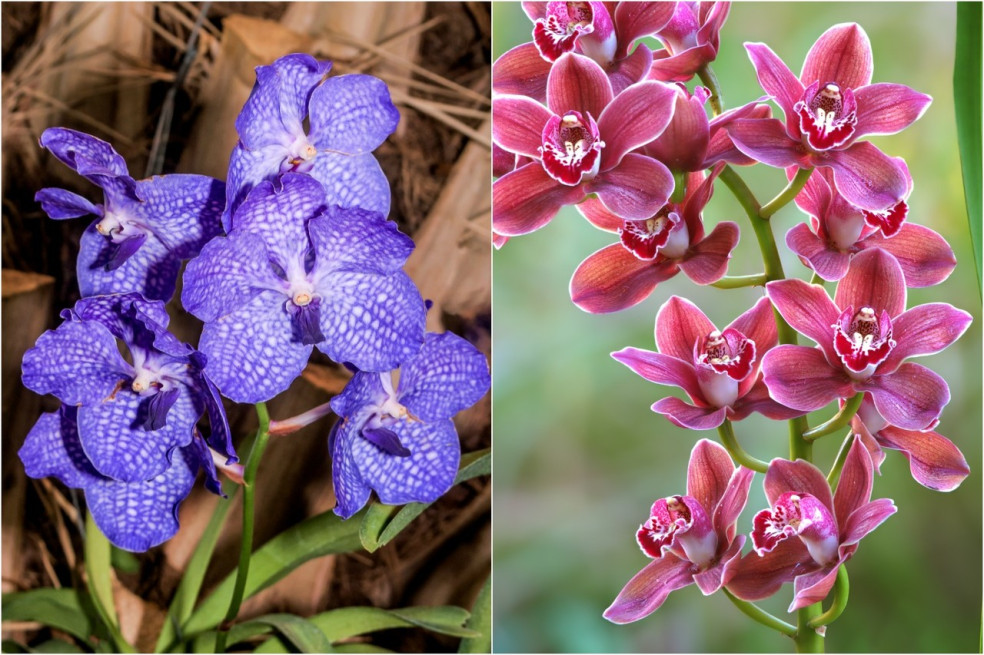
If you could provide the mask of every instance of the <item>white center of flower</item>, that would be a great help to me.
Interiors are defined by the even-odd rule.
[[[131,383],[131,389],[136,393],[142,395],[149,395],[151,391],[155,391],[163,386],[157,373],[146,368],[139,370],[136,376]]]

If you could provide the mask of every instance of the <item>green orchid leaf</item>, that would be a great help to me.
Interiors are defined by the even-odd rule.
[[[982,98],[982,4],[978,2],[957,2],[957,27],[953,81],[956,121],[968,219],[980,291],[982,270]]]
[[[491,653],[491,633],[492,629],[491,620],[491,577],[489,577],[479,593],[474,603],[470,617],[465,624],[466,627],[481,634],[477,637],[463,638],[459,646],[459,653]]]
[[[360,527],[360,540],[364,548],[370,553],[375,551],[379,546],[379,537],[388,523],[392,515],[397,511],[398,507],[379,503],[373,503],[367,510]]]
[[[56,589],[52,588],[41,588],[27,591],[4,594],[0,603],[0,612],[4,621],[27,621],[38,622],[66,633],[85,641],[93,634],[92,622],[86,613],[76,590],[69,588]]]

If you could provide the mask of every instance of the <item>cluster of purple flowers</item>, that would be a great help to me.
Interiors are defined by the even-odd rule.
[[[523,4],[533,24],[532,41],[508,51],[494,65],[494,228],[497,245],[545,226],[563,206],[574,205],[593,226],[618,235],[618,241],[585,258],[569,283],[572,302],[589,313],[615,312],[639,303],[678,271],[703,286],[724,277],[740,228],[727,220],[706,228],[702,212],[726,166],[760,163],[784,169],[788,181],[807,179],[794,201],[810,219],[787,232],[786,244],[819,281],[837,281],[833,299],[820,284],[762,276],[766,295],[721,330],[691,301],[673,296],[662,305],[655,320],[656,352],[627,347],[611,355],[650,382],[682,388],[690,402],[666,396],[651,407],[676,425],[694,430],[723,429],[755,412],[776,420],[795,419],[836,401],[857,407],[837,488],[811,462],[774,459],[763,468],[770,507],[755,515],[751,552],[742,556],[744,537],[735,535],[735,523],[744,506],[753,472],[734,463],[726,448],[702,439],[692,451],[686,494],[657,500],[636,539],[652,562],[627,584],[604,616],[615,623],[633,622],[656,610],[673,590],[695,582],[705,595],[724,587],[741,600],[770,597],[785,582],[794,581],[792,611],[825,599],[841,565],[855,553],[859,540],[897,510],[890,499],[871,500],[873,477],[888,447],[905,453],[916,481],[933,490],[954,490],[970,471],[955,444],[933,430],[950,395],[943,378],[908,358],[940,352],[969,327],[971,315],[942,302],[906,308],[906,289],[942,283],[956,265],[952,250],[939,233],[909,222],[907,200],[913,186],[905,161],[882,152],[863,137],[900,132],[924,114],[932,99],[901,84],[872,83],[873,57],[867,35],[857,23],[834,25],[811,47],[798,77],[765,43],[744,44],[766,97],[724,113],[709,88],[684,86],[695,74],[708,81],[730,3],[547,2]],[[780,345],[774,312],[816,346]],[[655,53],[637,38],[655,36],[665,48]],[[784,113],[773,119],[769,99]]]
[[[338,515],[348,518],[366,503],[373,489],[385,503],[432,502],[453,485],[461,449],[450,416],[478,401],[491,384],[486,358],[469,342],[450,334],[425,333],[426,304],[403,267],[415,244],[386,218],[391,201],[387,181],[372,153],[395,129],[399,118],[384,82],[366,75],[328,76],[331,64],[293,53],[257,70],[256,83],[235,124],[240,139],[232,154],[226,183],[200,175],[168,175],[135,182],[110,144],[64,127],[45,130],[40,145],[104,191],[104,203],[98,205],[63,189],[42,189],[36,197],[51,218],[98,217],[83,237],[77,266],[82,300],[61,315],[66,322],[41,336],[22,362],[24,384],[39,393],[51,393],[65,403],[58,412],[42,415],[19,453],[31,477],[55,476],[70,486],[85,489],[92,517],[113,543],[128,550],[144,550],[170,538],[177,529],[177,510],[203,467],[207,487],[221,494],[215,468],[237,463],[220,394],[238,403],[260,403],[280,394],[300,375],[314,347],[357,373],[332,406],[340,417],[329,440]],[[164,305],[174,294],[181,262],[187,260],[180,303],[204,323],[198,351],[170,334]],[[389,379],[398,369],[403,371],[396,391]],[[196,424],[207,413],[208,431]]]

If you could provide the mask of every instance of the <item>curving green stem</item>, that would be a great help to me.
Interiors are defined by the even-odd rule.
[[[834,593],[832,604],[828,610],[819,616],[812,619],[808,624],[810,628],[816,628],[827,625],[837,619],[843,612],[847,605],[849,594],[849,580],[846,568],[842,563],[838,571],[833,592]]]
[[[726,419],[718,428],[719,435],[722,443],[733,459],[743,466],[757,472],[765,473],[768,469],[768,463],[754,457],[745,452],[738,442],[734,432],[733,427],[730,421]]]
[[[239,611],[242,602],[249,569],[252,550],[254,526],[254,484],[259,464],[269,440],[270,419],[265,403],[255,404],[259,424],[254,443],[248,457],[243,476],[243,516],[242,535],[237,575],[230,605],[216,637],[215,653],[221,653],[225,651],[228,632]]]
[[[812,168],[809,169],[799,169],[791,181],[790,180],[785,189],[772,200],[761,208],[759,215],[762,219],[767,220],[795,198],[798,193],[803,189],[813,170]]]
[[[717,116],[721,114],[723,110],[723,104],[720,90],[720,86],[716,76],[711,68],[708,64],[704,64],[697,72],[698,76],[704,84],[711,92],[709,100],[713,114]]]
[[[822,604],[818,603],[797,610],[797,633],[793,638],[796,645],[796,653],[824,653],[824,640],[822,635],[818,633],[816,629],[809,624],[822,614]]]
[[[747,185],[734,169],[730,165],[723,168],[719,177],[734,195],[745,211],[748,216],[758,242],[762,256],[767,280],[779,280],[785,277],[780,258],[770,223],[761,217],[760,212],[762,208]]]
[[[723,289],[729,289],[756,286],[764,286],[768,280],[764,273],[759,274],[739,276],[727,276],[723,277],[717,281],[710,284],[710,286]]]
[[[838,481],[839,477],[852,443],[853,431],[849,431],[840,448],[830,471],[827,476],[827,480],[829,485],[834,488]]]
[[[798,628],[774,616],[752,603],[739,599],[735,596],[726,588],[721,589],[729,599],[741,612],[765,626],[778,631],[783,634],[796,638]]]
[[[821,437],[841,429],[849,423],[856,414],[864,396],[864,392],[859,392],[849,399],[836,415],[827,421],[817,426],[802,433],[802,438],[808,441],[813,441]]]

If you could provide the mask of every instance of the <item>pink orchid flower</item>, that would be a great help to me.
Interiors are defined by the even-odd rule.
[[[861,539],[898,510],[892,500],[884,498],[871,501],[873,470],[871,459],[863,445],[855,438],[845,461],[836,492],[832,497],[826,478],[815,465],[804,460],[791,461],[772,459],[763,485],[771,507],[754,515],[752,535],[754,551],[737,562],[725,587],[736,596],[749,602],[772,596],[785,582],[794,581],[794,598],[787,611],[791,612],[823,600],[834,584],[838,568],[853,556]]]
[[[798,280],[785,280],[767,283],[767,295],[790,326],[817,343],[818,348],[782,344],[765,355],[762,372],[771,397],[784,405],[807,412],[820,409],[833,400],[849,398],[860,392],[870,392],[875,409],[891,424],[906,430],[925,430],[932,426],[951,397],[946,381],[928,368],[904,360],[909,357],[940,352],[964,333],[972,320],[970,314],[945,303],[929,303],[906,310],[906,289],[902,268],[892,255],[879,248],[863,250],[855,256],[845,277],[838,283],[833,302],[823,287]]]
[[[649,518],[637,531],[637,542],[644,553],[653,560],[627,583],[613,603],[603,614],[612,623],[625,624],[644,618],[659,608],[671,592],[695,583],[704,595],[710,595],[728,581],[730,568],[738,561],[745,535],[736,535],[735,524],[746,502],[754,471],[741,467],[735,467],[725,448],[709,440],[702,439],[693,448],[688,466],[687,495],[662,498],[653,504]]]
[[[858,24],[848,23],[834,26],[825,32],[810,49],[798,79],[767,45],[760,43],[745,44],[761,85],[785,113],[785,125],[775,119],[735,121],[728,129],[737,147],[750,157],[772,166],[805,168],[826,167],[832,169],[834,187],[852,204],[864,210],[879,212],[895,207],[911,186],[908,170],[900,160],[887,156],[871,143],[858,140],[867,135],[896,133],[909,126],[925,112],[932,99],[903,85],[887,83],[871,84],[873,67],[871,47],[867,35]]]
[[[731,2],[705,2],[683,1],[677,3],[672,18],[655,36],[663,43],[665,49],[654,53],[652,66],[649,73],[650,79],[685,82],[691,78],[703,65],[715,61],[719,46],[719,34],[729,12]]]
[[[549,76],[547,106],[523,96],[499,96],[493,100],[493,139],[503,149],[534,160],[497,179],[493,186],[493,229],[503,237],[529,233],[546,225],[563,206],[578,203],[591,193],[596,193],[603,204],[619,216],[636,219],[652,216],[665,204],[673,188],[672,173],[660,162],[632,151],[658,137],[672,117],[674,88],[655,81],[638,82],[615,97],[607,77],[598,64],[585,56],[567,53],[555,62]]]
[[[646,78],[653,60],[652,51],[644,44],[635,44],[639,38],[654,34],[664,27],[673,17],[675,2],[523,2],[523,9],[534,23],[533,42],[522,44],[501,55],[493,65],[493,90],[498,94],[524,95],[540,102],[545,102],[548,77],[552,63],[568,52],[582,54],[595,60],[608,75],[616,95],[629,86]]]
[[[682,83],[673,84],[676,92],[673,116],[669,124],[658,137],[641,149],[641,153],[657,159],[674,171],[693,172],[709,168],[719,161],[725,161],[739,165],[750,165],[756,162],[736,149],[725,128],[733,121],[744,118],[771,118],[771,108],[756,101],[723,113],[712,120],[708,119],[705,105],[711,93],[706,87],[696,86],[692,95]]]
[[[907,430],[889,424],[876,409],[870,393],[866,393],[857,414],[852,420],[852,428],[859,437],[871,456],[876,471],[880,471],[880,465],[885,460],[884,448],[901,451],[909,462],[912,476],[921,485],[937,491],[951,491],[957,488],[971,471],[960,449],[948,439],[932,430],[921,431]]]
[[[800,209],[810,216],[810,225],[801,222],[786,233],[786,244],[810,268],[826,281],[837,281],[846,274],[852,257],[863,249],[876,247],[886,250],[896,258],[902,268],[907,287],[922,287],[935,285],[945,280],[957,264],[952,249],[942,236],[926,227],[905,221],[908,210],[905,200],[901,200],[891,211],[877,214],[856,208],[835,191],[828,168],[813,173],[795,200]],[[786,175],[791,178],[796,169],[791,167]]]
[[[683,388],[693,404],[674,397],[663,398],[652,405],[652,410],[665,415],[674,425],[695,430],[715,429],[727,419],[734,421],[741,420],[754,411],[773,419],[785,420],[803,413],[782,406],[771,398],[759,375],[762,355],[775,346],[777,339],[775,320],[768,300],[764,298],[722,330],[718,330],[697,306],[688,300],[674,296],[662,305],[656,317],[655,338],[659,353],[628,347],[613,353],[612,357],[649,381]]]
[[[718,223],[709,234],[705,234],[701,213],[713,194],[713,181],[722,168],[722,164],[713,169],[708,178],[701,172],[689,173],[685,198],[681,203],[667,203],[645,219],[624,219],[609,210],[597,199],[589,199],[578,205],[578,210],[597,228],[619,234],[620,242],[602,248],[585,259],[577,268],[570,283],[570,296],[577,306],[590,313],[606,313],[618,311],[636,305],[650,295],[660,283],[671,278],[680,271],[699,284],[708,284],[724,277],[731,254],[740,239],[737,223],[726,221]]]

